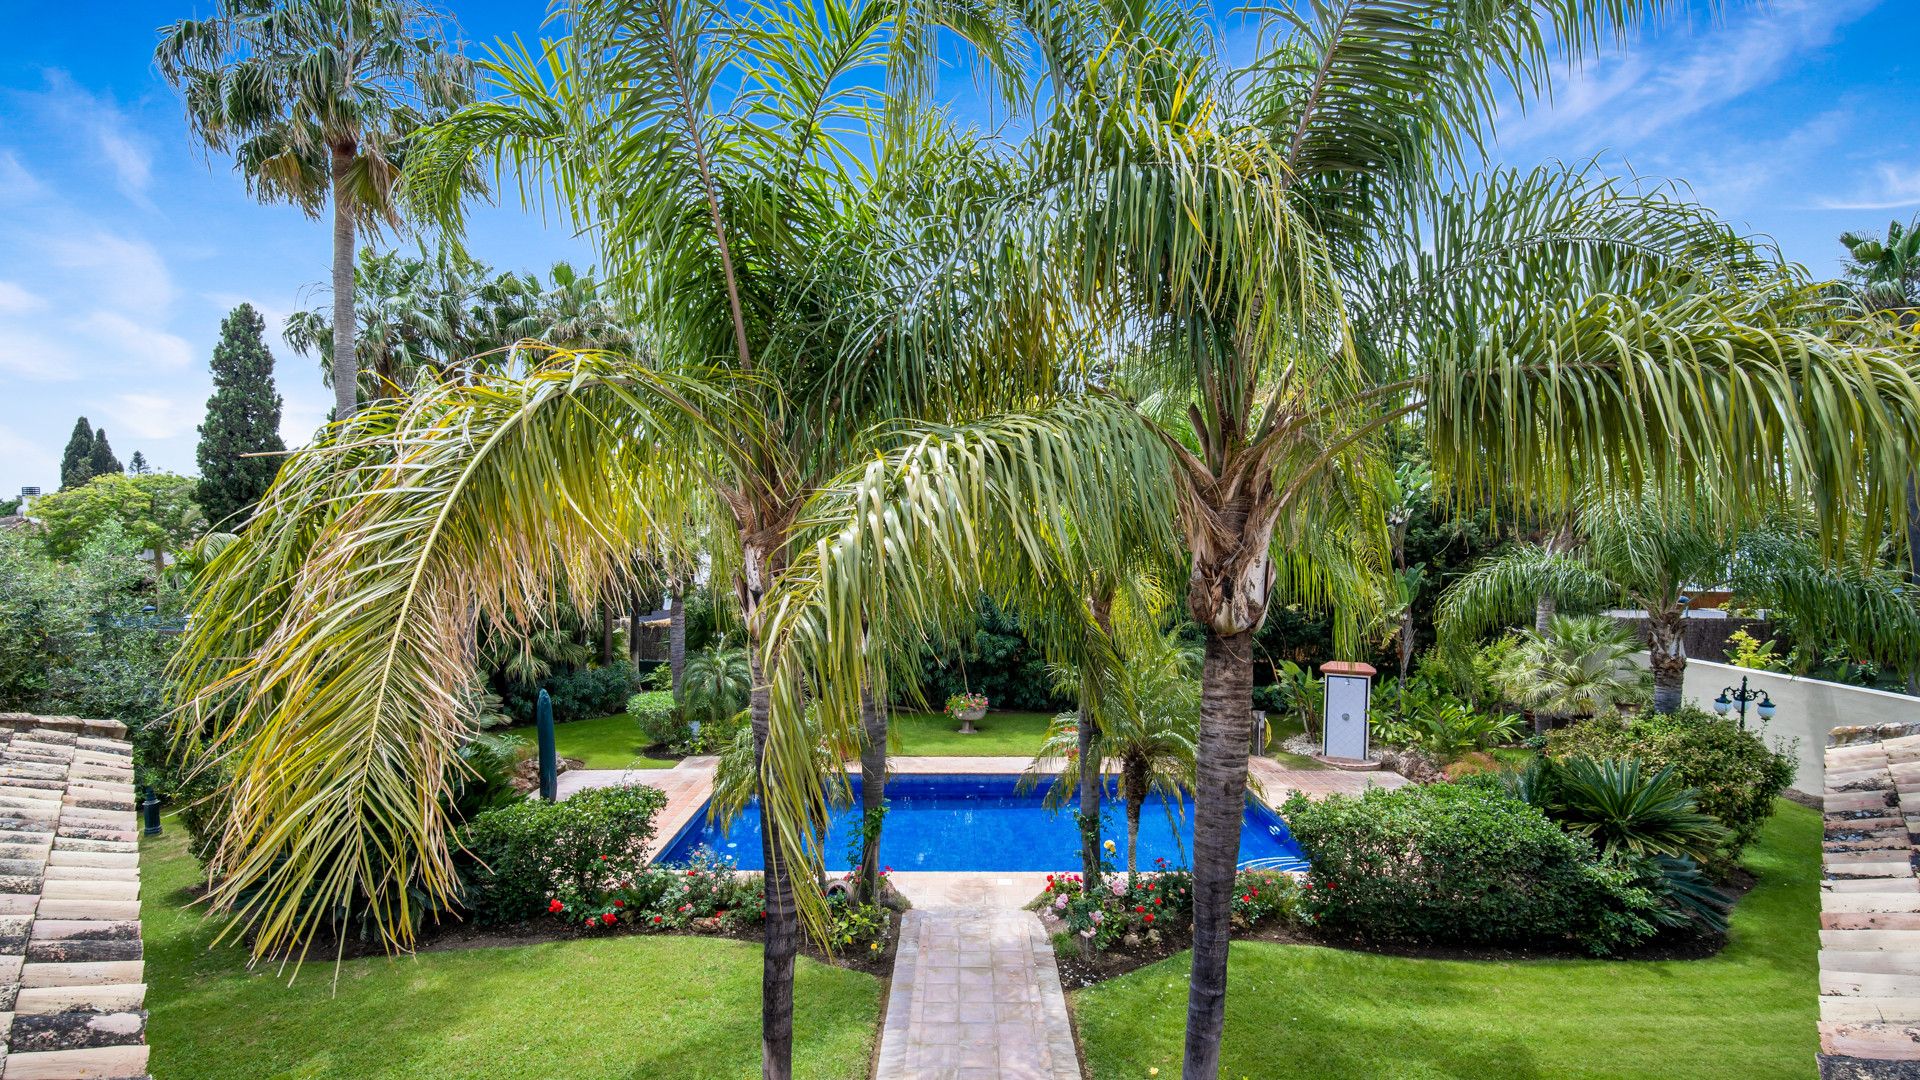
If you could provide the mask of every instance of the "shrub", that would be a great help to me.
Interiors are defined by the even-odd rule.
[[[1415,696],[1410,690],[1406,697],[1407,714],[1404,720],[1382,722],[1375,727],[1378,739],[1385,744],[1412,748],[1443,765],[1486,747],[1510,741],[1520,731],[1520,721],[1517,715],[1480,712],[1453,698],[1442,694]]]
[[[1557,760],[1577,755],[1595,758],[1636,758],[1653,767],[1671,767],[1681,783],[1696,790],[1697,807],[1726,826],[1730,834],[1720,853],[1729,859],[1754,840],[1773,809],[1773,802],[1792,781],[1797,767],[1790,746],[1782,752],[1769,749],[1756,733],[1742,731],[1734,721],[1723,719],[1690,705],[1672,714],[1646,714],[1625,721],[1609,718],[1587,721],[1550,733],[1545,752]]]
[[[1100,948],[1107,948],[1131,933],[1146,935],[1170,927],[1184,930],[1191,922],[1193,883],[1190,871],[1170,868],[1163,858],[1156,872],[1130,875],[1115,873],[1107,875],[1099,888],[1088,891],[1080,874],[1051,875],[1040,902],[1066,923],[1068,931]],[[1293,920],[1298,914],[1299,890],[1291,875],[1269,871],[1242,871],[1236,877],[1231,909],[1232,926],[1238,930],[1251,929],[1275,919]]]
[[[1303,916],[1331,932],[1376,940],[1519,946],[1574,944],[1602,956],[1654,935],[1661,899],[1637,884],[1632,870],[1601,859],[1590,844],[1565,832],[1534,807],[1508,794],[1496,781],[1478,780],[1389,790],[1374,789],[1359,797],[1334,796],[1315,803],[1296,793],[1282,810],[1313,867],[1303,891]]]
[[[665,793],[647,786],[597,788],[581,791],[562,802],[524,801],[480,813],[461,831],[460,839],[469,857],[465,869],[466,903],[481,924],[520,921],[546,911],[555,898],[567,905],[583,904],[621,882],[641,876],[646,867],[647,848],[655,833],[654,819],[665,803]]]
[[[602,667],[581,669],[553,675],[538,686],[516,682],[501,694],[506,711],[522,723],[533,722],[538,689],[545,688],[550,695],[556,723],[605,716],[621,712],[638,684],[638,675],[630,663],[623,659]]]
[[[670,745],[684,740],[688,733],[688,725],[681,717],[670,691],[648,690],[633,695],[626,701],[626,711],[633,717],[648,745]]]
[[[642,930],[660,932],[689,929],[723,930],[758,924],[766,917],[762,878],[740,876],[731,861],[704,847],[695,851],[689,865],[682,867],[652,867],[607,883],[606,887],[586,894],[548,899],[545,910],[564,922],[590,930],[607,929],[625,923]]]

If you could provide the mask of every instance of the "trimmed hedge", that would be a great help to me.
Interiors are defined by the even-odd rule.
[[[1620,759],[1635,758],[1654,768],[1670,766],[1686,786],[1696,789],[1698,808],[1726,825],[1730,834],[1722,851],[1729,860],[1754,841],[1773,810],[1775,800],[1793,780],[1797,764],[1790,747],[1785,753],[1769,749],[1757,733],[1742,731],[1736,723],[1690,705],[1672,714],[1645,714],[1626,720],[1607,718],[1589,720],[1549,733],[1544,752],[1557,761],[1573,756]]]
[[[1332,933],[1369,940],[1510,946],[1578,946],[1597,955],[1610,954],[1656,934],[1653,918],[1662,901],[1636,883],[1632,870],[1600,857],[1591,844],[1568,834],[1536,808],[1507,793],[1497,781],[1478,779],[1389,790],[1375,788],[1358,797],[1333,796],[1314,803],[1296,792],[1282,812],[1312,865],[1302,904],[1310,921]]]
[[[465,903],[481,925],[523,921],[546,913],[555,898],[571,906],[609,891],[622,881],[639,876],[647,867],[647,848],[655,833],[655,818],[666,803],[666,794],[650,786],[590,788],[557,803],[529,800],[483,812],[461,830]]]
[[[621,712],[638,685],[639,676],[632,664],[623,659],[602,667],[582,669],[554,675],[538,686],[520,683],[505,687],[501,694],[504,710],[519,723],[533,723],[538,689],[547,689],[553,705],[555,721],[559,723],[595,718]]]

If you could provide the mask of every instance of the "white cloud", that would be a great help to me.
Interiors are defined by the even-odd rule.
[[[1625,56],[1605,56],[1560,81],[1552,102],[1538,104],[1504,128],[1500,142],[1513,148],[1544,137],[1576,131],[1586,146],[1621,148],[1716,109],[1781,77],[1796,61],[1830,43],[1844,26],[1870,12],[1881,0],[1777,0],[1690,36],[1675,34],[1675,43],[1665,48],[1638,47]]]
[[[1818,204],[1822,209],[1845,210],[1880,210],[1920,205],[1920,164],[1904,165],[1881,163],[1875,169],[1875,183],[1846,197],[1820,199]]]
[[[0,150],[0,204],[26,201],[37,197],[45,192],[45,187],[38,178],[21,163],[17,155],[12,150]]]
[[[264,302],[256,297],[234,292],[213,292],[205,294],[205,299],[221,312],[222,317],[243,303],[251,304],[262,317],[265,323],[265,333],[269,348],[275,351],[277,356],[283,356],[287,351],[282,335],[287,321],[295,309]]]
[[[110,433],[121,431],[139,439],[168,439],[194,432],[204,408],[200,403],[173,396],[145,393],[123,393],[115,396],[103,409],[113,424]]]
[[[56,267],[77,272],[92,303],[150,317],[163,316],[178,294],[165,259],[150,243],[99,229],[85,234],[69,231],[44,236],[37,242],[45,257]]]
[[[109,354],[103,358],[109,365],[145,371],[155,368],[172,371],[183,370],[193,363],[193,349],[185,339],[152,326],[143,324],[120,313],[102,310],[92,312],[76,324],[76,329],[89,337]]]
[[[78,84],[64,71],[50,70],[46,72],[47,90],[43,97],[48,112],[55,121],[87,134],[98,157],[110,168],[122,193],[139,204],[150,207],[146,192],[152,178],[152,156],[144,140],[130,131],[126,117],[111,99],[91,93]]]
[[[58,485],[58,468],[56,459],[41,443],[4,424],[0,424],[0,460],[4,460],[15,474],[23,478],[23,483],[36,483],[50,490]],[[18,492],[16,488],[0,493],[0,497],[9,497]]]
[[[0,370],[25,379],[42,382],[72,381],[79,378],[82,368],[81,362],[69,343],[48,335],[37,328],[0,321]]]
[[[8,315],[21,314],[46,308],[46,302],[43,298],[12,282],[0,280],[0,315]]]

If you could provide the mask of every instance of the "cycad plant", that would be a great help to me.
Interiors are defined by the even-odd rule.
[[[1642,646],[1630,626],[1610,617],[1555,615],[1547,635],[1524,631],[1519,645],[1495,673],[1494,685],[1504,698],[1533,712],[1540,727],[1552,719],[1591,717],[1612,713],[1621,705],[1645,703],[1645,673],[1633,659]]]
[[[1349,649],[1384,595],[1388,427],[1404,423],[1424,442],[1441,498],[1474,501],[1503,491],[1539,511],[1566,511],[1584,489],[1635,490],[1647,482],[1704,494],[1719,511],[1782,491],[1817,490],[1838,541],[1860,508],[1873,528],[1893,504],[1920,403],[1909,352],[1822,335],[1831,312],[1799,271],[1677,196],[1572,169],[1473,171],[1499,97],[1534,98],[1555,62],[1548,41],[1578,54],[1625,33],[1651,4],[1466,4],[1446,0],[1361,0],[1261,9],[1269,23],[1242,66],[1220,54],[1203,13],[1172,3],[1065,3],[1021,12],[1038,66],[1028,81],[1050,88],[998,226],[954,258],[974,261],[973,282],[1006,282],[1008,244],[1021,286],[1073,295],[1101,346],[1088,373],[1014,418],[934,431],[825,492],[809,516],[820,539],[788,578],[796,593],[779,618],[815,670],[827,717],[851,716],[863,625],[904,625],[1063,535],[1065,546],[1118,552],[1109,530],[1167,513],[1188,570],[1187,612],[1203,629],[1202,715],[1196,760],[1195,927],[1184,1072],[1189,1080],[1216,1075],[1225,1005],[1228,932],[1250,737],[1252,637],[1274,600],[1338,601]],[[1091,490],[1144,509],[1090,509]]]
[[[744,649],[711,645],[695,652],[687,661],[681,707],[688,718],[707,724],[717,724],[735,716],[746,707],[752,686],[752,676],[748,658]]]
[[[1553,766],[1552,799],[1546,809],[1570,831],[1593,840],[1604,851],[1620,851],[1636,856],[1686,857],[1699,862],[1710,858],[1726,838],[1726,830],[1711,816],[1697,810],[1695,790],[1686,786],[1670,767],[1649,769],[1636,759],[1615,760],[1574,757]]]

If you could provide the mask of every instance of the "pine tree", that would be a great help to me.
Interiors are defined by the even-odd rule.
[[[104,428],[98,428],[95,432],[90,454],[90,466],[92,475],[97,476],[109,473],[124,473],[124,467],[114,454],[110,446]]]
[[[93,430],[87,418],[82,415],[77,421],[63,455],[61,469],[61,490],[76,488],[85,484],[93,476],[92,461],[94,441]]]
[[[215,390],[208,400],[206,419],[200,427],[197,460],[201,476],[196,499],[215,528],[237,528],[274,479],[280,464],[280,458],[249,455],[277,453],[285,449],[279,434],[282,401],[273,384],[273,358],[263,340],[265,321],[255,309],[243,302],[223,321],[220,340],[214,351],[211,366]]]
[[[128,464],[128,471],[133,475],[144,475],[151,471],[151,467],[144,457],[142,452],[136,450]]]

